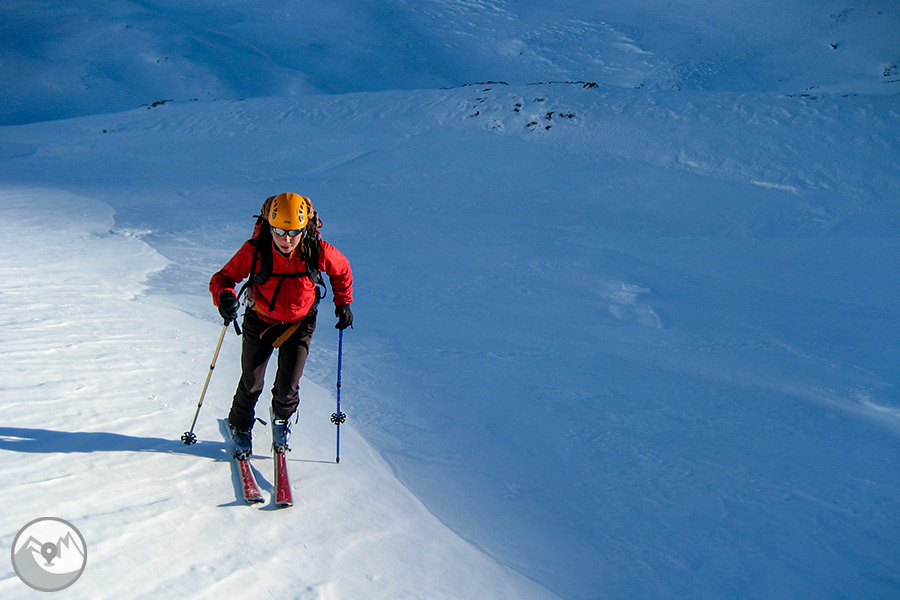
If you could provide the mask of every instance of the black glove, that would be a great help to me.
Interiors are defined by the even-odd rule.
[[[225,290],[219,297],[218,311],[221,316],[227,325],[236,319],[238,315],[239,303],[237,298],[232,290]]]
[[[335,315],[338,319],[337,323],[334,327],[340,330],[343,330],[353,325],[353,316],[349,305],[337,305],[335,308]]]

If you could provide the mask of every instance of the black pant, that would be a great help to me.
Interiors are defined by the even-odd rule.
[[[247,310],[244,316],[241,364],[242,371],[229,416],[229,422],[236,427],[247,428],[252,427],[255,417],[255,406],[263,389],[266,366],[275,348],[271,344],[293,324],[285,323],[273,325],[265,321],[253,310]],[[316,309],[314,308],[302,321],[296,331],[278,348],[277,369],[272,392],[272,406],[274,415],[278,418],[290,418],[299,407],[299,384],[308,355],[311,339],[316,326]]]

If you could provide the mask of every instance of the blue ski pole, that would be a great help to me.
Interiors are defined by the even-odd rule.
[[[345,413],[341,412],[340,400],[341,390],[342,351],[343,334],[343,330],[339,330],[338,363],[337,369],[336,400],[336,412],[332,414],[331,421],[337,426],[336,447],[336,463],[340,463],[340,425],[345,422],[346,418]]]

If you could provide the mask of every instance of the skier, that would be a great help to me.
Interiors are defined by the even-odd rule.
[[[228,423],[236,456],[246,458],[252,453],[252,428],[256,419],[255,406],[263,389],[266,366],[274,350],[278,349],[277,370],[272,390],[271,416],[274,452],[285,452],[290,434],[290,420],[299,406],[299,383],[307,358],[316,323],[321,271],[327,272],[331,285],[338,330],[352,326],[352,273],[348,259],[333,246],[319,237],[320,222],[309,198],[293,193],[283,193],[265,200],[252,240],[247,240],[222,269],[212,276],[209,287],[215,304],[226,325],[237,319],[240,293],[236,289],[237,284],[249,277],[241,292],[249,286],[245,299],[241,364],[242,372],[228,417]]]

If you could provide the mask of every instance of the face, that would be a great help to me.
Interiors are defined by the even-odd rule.
[[[280,251],[285,254],[291,254],[299,245],[302,238],[302,234],[291,238],[288,234],[279,235],[272,230],[272,237],[275,244]]]

